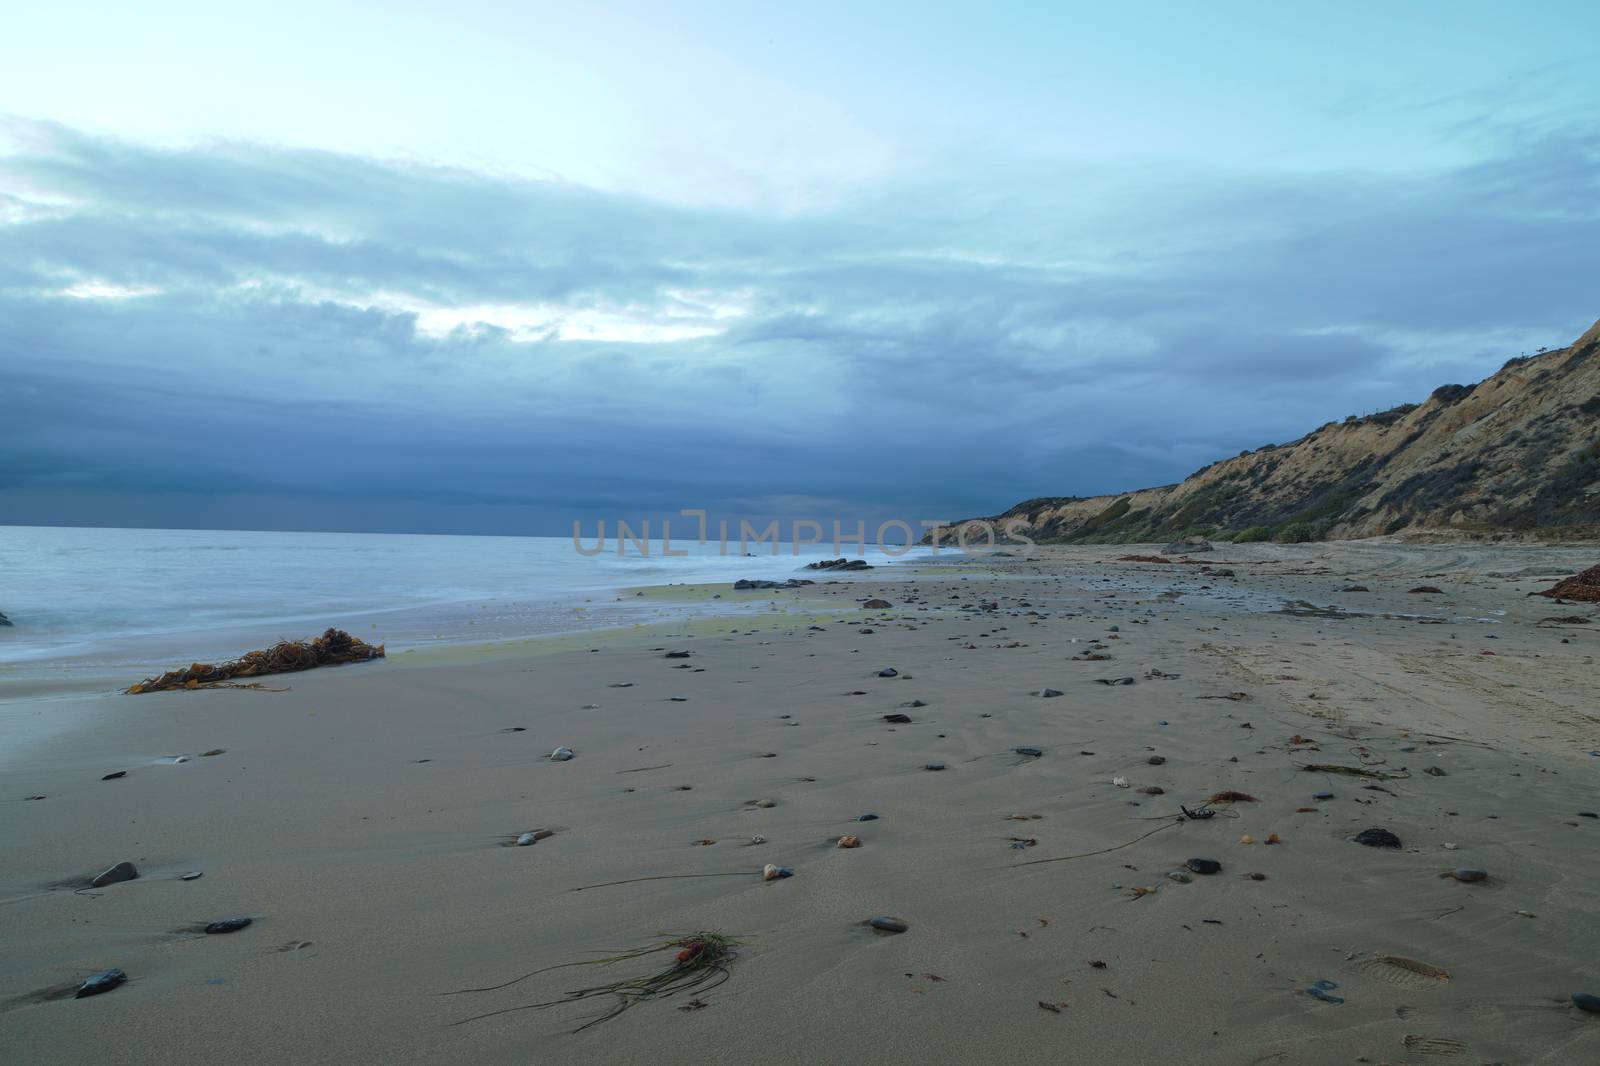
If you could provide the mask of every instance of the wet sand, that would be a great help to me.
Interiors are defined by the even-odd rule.
[[[121,697],[52,695],[8,713],[70,715],[72,730],[6,759],[0,842],[0,1058],[17,1062],[818,1062],[1039,1061],[1261,1063],[1600,1062],[1600,1018],[1570,1005],[1572,991],[1600,992],[1600,818],[1600,709],[1594,699],[1600,611],[1526,595],[1594,562],[1594,550],[1358,544],[1221,546],[1194,565],[1117,562],[1142,547],[1053,548],[782,592],[719,593],[766,606],[759,614],[421,655],[268,680],[286,692],[220,690]],[[745,937],[726,984],[703,994],[651,1001],[574,1036],[605,1004],[520,1011],[452,1025],[604,980],[581,969],[556,970],[491,993],[440,995],[696,929]],[[49,998],[108,966],[127,970],[128,984],[92,1000]],[[126,859],[142,877],[96,890],[72,885]],[[1180,817],[1224,789],[1253,795],[1198,821]],[[256,919],[240,933],[206,937],[195,925],[239,915]],[[1350,838],[1374,826],[1397,834],[1401,849],[1361,847]],[[878,935],[858,923],[880,914],[904,918],[907,933]],[[1219,874],[1167,877],[1192,857],[1218,860]],[[1488,871],[1477,884],[1439,875],[1461,866]],[[1376,777],[1306,771],[1310,763],[1339,764]],[[555,830],[531,847],[509,846],[520,832]],[[766,863],[793,868],[792,878],[763,883]]]

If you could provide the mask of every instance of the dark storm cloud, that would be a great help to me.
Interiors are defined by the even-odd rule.
[[[569,517],[640,515],[700,506],[741,514],[790,512],[931,518],[998,509],[1029,495],[1101,492],[1171,481],[1239,448],[1295,437],[1326,420],[1420,398],[1438,383],[1480,377],[1523,348],[1569,341],[1596,315],[1590,284],[1600,216],[1594,152],[1582,137],[1551,135],[1456,170],[1426,175],[1210,173],[1021,161],[912,182],[805,214],[763,215],[668,206],[569,186],[243,145],[165,152],[36,124],[12,127],[12,153],[0,159],[0,342],[11,447],[0,452],[0,521],[209,524],[564,532]]]

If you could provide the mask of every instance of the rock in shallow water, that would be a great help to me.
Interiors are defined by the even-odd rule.
[[[218,935],[227,934],[239,931],[253,924],[253,919],[249,917],[237,917],[235,918],[225,919],[207,924],[204,928],[205,933],[211,935]]]
[[[116,864],[93,878],[90,886],[98,888],[139,878],[139,871],[133,863],[128,861],[124,861]]]
[[[88,978],[76,991],[75,998],[85,998],[109,992],[127,981],[127,974],[121,968],[112,968],[97,973]]]

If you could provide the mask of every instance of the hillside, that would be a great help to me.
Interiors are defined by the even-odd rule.
[[[1268,446],[1211,464],[1177,484],[1107,496],[1042,498],[1026,501],[986,521],[1023,520],[1018,531],[1039,542],[1152,542],[1192,536],[1239,540],[1345,539],[1406,532],[1525,533],[1551,537],[1600,537],[1600,326],[1599,322],[1570,347],[1509,361],[1498,373],[1475,385],[1441,385],[1422,403],[1326,425],[1291,443]]]

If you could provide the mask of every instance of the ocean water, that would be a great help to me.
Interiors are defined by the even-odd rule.
[[[0,527],[0,609],[16,624],[0,628],[0,686],[15,680],[93,675],[136,677],[192,661],[229,657],[278,639],[304,639],[332,625],[395,650],[444,643],[481,642],[654,621],[694,612],[731,613],[768,607],[724,602],[690,605],[619,595],[627,587],[803,576],[805,562],[832,555],[831,545],[802,546],[797,557],[789,544],[775,557],[769,545],[753,545],[753,558],[715,544],[673,543],[686,557],[662,557],[659,537],[642,557],[631,543],[620,557],[614,539],[601,554],[585,557],[568,538],[19,527]],[[921,549],[890,559],[869,545],[866,558],[877,567],[916,560]]]

